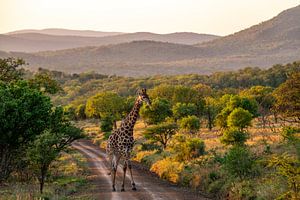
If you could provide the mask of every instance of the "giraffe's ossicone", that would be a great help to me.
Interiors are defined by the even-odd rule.
[[[121,191],[125,191],[124,187],[127,167],[128,167],[130,172],[132,189],[136,190],[135,184],[133,179],[131,166],[130,159],[130,155],[134,144],[133,131],[134,126],[137,120],[139,111],[144,101],[149,105],[151,105],[151,102],[146,92],[146,89],[143,88],[138,91],[136,100],[132,109],[126,117],[121,123],[120,127],[113,131],[109,138],[108,138],[106,151],[108,156],[111,167],[110,172],[112,179],[112,190],[115,191],[115,180],[118,164],[121,158],[125,159],[124,160],[123,167],[123,181]]]

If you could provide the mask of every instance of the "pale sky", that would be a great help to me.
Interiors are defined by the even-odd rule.
[[[221,35],[225,35],[230,34],[269,19],[273,17],[283,10],[300,5],[300,0],[0,0],[0,33],[4,33],[17,30],[24,29],[65,28],[69,29],[86,30],[111,31],[124,32],[153,32],[157,33],[188,32],[207,33]]]

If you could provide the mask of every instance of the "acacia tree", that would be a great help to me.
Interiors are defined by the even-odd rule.
[[[216,117],[219,111],[220,111],[220,107],[215,99],[211,97],[205,97],[205,100],[204,113],[207,119],[207,125],[210,131],[213,127],[214,126]]]
[[[149,139],[153,141],[161,143],[164,149],[167,147],[168,142],[171,138],[176,132],[178,128],[178,127],[176,123],[169,122],[165,122],[160,124],[152,126],[146,129],[144,133],[145,138]]]

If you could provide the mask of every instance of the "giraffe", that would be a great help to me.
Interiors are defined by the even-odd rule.
[[[135,101],[134,105],[131,111],[121,123],[120,127],[114,130],[112,134],[108,138],[106,151],[110,162],[111,168],[110,174],[112,179],[112,191],[116,191],[115,186],[115,181],[116,173],[119,162],[121,158],[124,158],[123,171],[123,179],[121,191],[125,191],[124,187],[127,167],[128,167],[130,174],[131,180],[132,190],[136,190],[135,183],[133,179],[131,162],[130,161],[130,156],[133,146],[134,142],[133,133],[133,129],[137,119],[140,108],[143,102],[145,102],[149,105],[151,105],[151,102],[146,92],[145,87],[137,92],[137,97]]]

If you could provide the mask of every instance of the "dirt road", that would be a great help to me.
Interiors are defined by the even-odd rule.
[[[138,169],[133,166],[133,172],[135,183],[136,183],[137,191],[132,191],[129,176],[127,175],[126,179],[125,192],[121,192],[122,172],[121,167],[118,170],[116,181],[116,192],[112,192],[111,187],[111,179],[110,175],[106,175],[109,171],[108,163],[105,157],[105,153],[97,146],[93,144],[87,140],[81,140],[73,143],[73,147],[83,154],[87,158],[90,171],[96,178],[96,186],[93,192],[93,198],[97,199],[106,200],[173,200],[195,200],[197,199],[202,200],[209,199],[202,196],[192,192],[179,187],[170,185],[170,184],[159,179],[148,173],[144,170]]]

